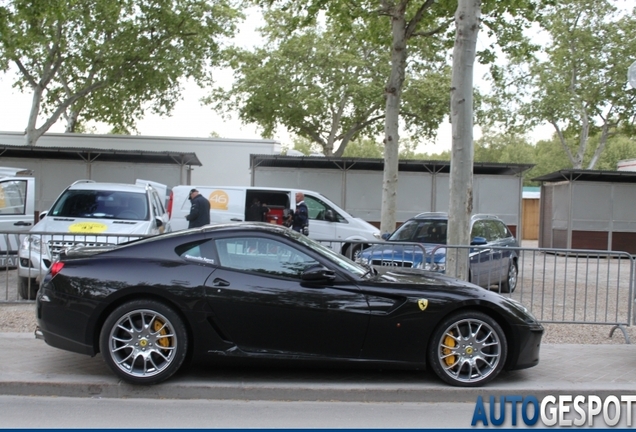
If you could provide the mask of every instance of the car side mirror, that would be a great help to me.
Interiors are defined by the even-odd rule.
[[[335,272],[325,267],[319,265],[317,266],[313,266],[306,269],[302,272],[301,279],[306,282],[316,282],[327,283],[335,281],[336,277]]]
[[[157,216],[155,216],[156,226],[158,228],[164,225],[164,223],[161,217]]]
[[[392,233],[383,233],[381,236],[382,239],[384,240],[388,240],[390,238],[391,234]]]
[[[333,211],[334,210],[328,209],[325,213],[325,220],[332,222],[334,222],[337,220]]]
[[[48,210],[44,211],[43,211],[39,213],[39,220],[41,220],[46,217],[47,213],[48,215]]]
[[[478,246],[479,245],[485,245],[488,243],[486,239],[487,238],[477,236],[472,239],[471,244],[472,245]]]

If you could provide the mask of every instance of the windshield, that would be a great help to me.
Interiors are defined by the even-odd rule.
[[[389,237],[388,241],[416,242],[421,243],[446,244],[447,220],[437,219],[413,219],[406,222],[402,225]]]
[[[48,215],[59,217],[72,217],[129,220],[147,220],[149,216],[147,197],[145,193],[140,193],[104,190],[66,190],[54,205]]]
[[[368,269],[339,254],[331,249],[321,244],[293,231],[288,232],[297,240],[328,259],[339,267],[359,277],[361,277],[368,273]]]

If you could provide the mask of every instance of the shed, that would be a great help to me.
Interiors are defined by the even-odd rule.
[[[541,182],[541,195],[539,247],[550,248],[584,249],[616,251],[624,251],[632,254],[636,253],[636,220],[634,209],[636,202],[636,172],[623,171],[571,170],[558,171],[532,179]]]
[[[380,221],[384,160],[380,159],[269,155],[251,155],[252,185],[266,187],[295,187],[320,192],[352,214],[379,227]],[[475,163],[473,169],[474,174],[473,193],[473,212],[495,214],[504,221],[515,235],[521,223],[523,173],[535,165],[528,164]],[[424,211],[449,211],[450,161],[414,160],[400,160],[396,217],[399,224]]]
[[[32,171],[35,178],[35,210],[40,211],[47,209],[64,189],[73,182],[80,179],[86,179],[105,182],[134,183],[136,179],[152,180],[171,186],[188,182],[192,166],[202,166],[196,154],[191,152],[175,151],[114,150],[110,149],[68,147],[51,147],[0,145],[0,165],[12,167],[23,167]]]

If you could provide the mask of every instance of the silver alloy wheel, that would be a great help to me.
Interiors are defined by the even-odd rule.
[[[457,321],[447,328],[440,339],[439,346],[437,352],[439,362],[444,372],[452,379],[462,383],[477,383],[486,379],[496,370],[502,355],[502,345],[498,333],[487,323],[479,319],[471,318]]]
[[[157,375],[170,366],[174,359],[178,343],[177,335],[171,322],[163,315],[148,309],[140,309],[131,311],[122,316],[111,329],[108,340],[109,354],[116,366],[126,374],[135,377],[149,377]]]
[[[516,287],[518,274],[517,273],[517,268],[514,262],[511,260],[509,265],[508,280],[508,284],[509,292],[513,292]]]

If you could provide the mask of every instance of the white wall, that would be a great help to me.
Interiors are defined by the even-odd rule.
[[[191,175],[191,184],[228,186],[230,185],[249,186],[251,182],[250,169],[250,154],[276,154],[280,152],[280,144],[273,140],[253,140],[210,138],[167,137],[131,135],[67,134],[53,133],[42,136],[37,142],[37,146],[44,147],[74,147],[161,152],[166,151],[178,151],[195,153],[203,166],[193,168]],[[24,145],[25,141],[23,132],[0,132],[0,145]]]

